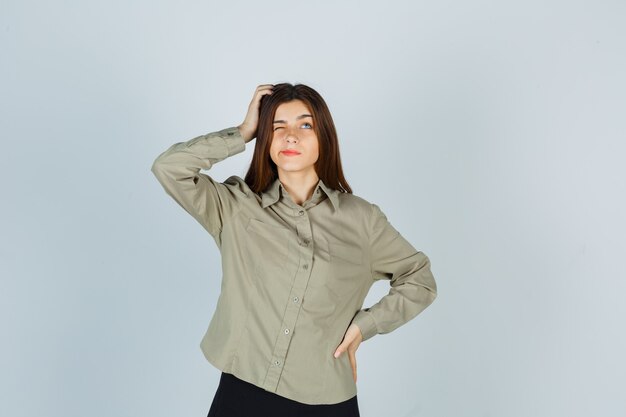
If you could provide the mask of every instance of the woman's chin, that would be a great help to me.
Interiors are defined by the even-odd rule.
[[[314,169],[314,165],[308,166],[303,166],[300,164],[292,164],[286,163],[288,164],[281,164],[276,166],[284,173],[299,172],[305,171],[308,169]]]

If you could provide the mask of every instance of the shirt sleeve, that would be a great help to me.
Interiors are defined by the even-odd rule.
[[[216,163],[228,157],[244,151],[245,147],[245,142],[237,127],[231,127],[219,131],[199,136],[185,142],[175,143],[156,158],[152,165],[151,170],[167,193],[202,225],[217,241],[223,225],[232,215],[237,208],[231,190],[223,183],[216,181],[206,174],[199,173],[201,169],[208,170]]]
[[[353,320],[362,332],[363,342],[377,334],[388,333],[409,321],[431,304],[437,296],[436,284],[430,268],[430,260],[424,253],[416,250],[391,224],[385,215],[376,204],[371,204],[372,208],[369,243],[371,272],[374,280],[383,279],[389,279],[391,287],[388,294],[382,297],[376,304],[358,311]]]

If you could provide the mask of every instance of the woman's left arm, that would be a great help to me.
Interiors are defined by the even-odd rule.
[[[356,324],[361,331],[364,341],[378,334],[388,333],[399,327],[415,317],[433,302],[437,295],[436,283],[430,268],[430,260],[425,254],[417,250],[391,225],[386,216],[377,205],[372,203],[372,210],[369,229],[369,257],[373,279],[389,279],[391,287],[389,293],[383,297],[375,304],[358,312],[353,319],[352,323]]]

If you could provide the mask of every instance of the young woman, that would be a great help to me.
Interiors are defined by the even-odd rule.
[[[359,416],[356,392],[357,369],[355,353],[361,343],[378,334],[389,333],[413,318],[433,302],[436,296],[436,286],[427,256],[413,247],[391,224],[379,206],[353,194],[343,174],[336,131],[331,115],[323,98],[307,85],[264,84],[257,87],[244,120],[241,124],[175,144],[157,157],[152,166],[152,171],[167,193],[202,225],[214,239],[221,253],[222,265],[221,289],[214,314],[200,345],[207,360],[223,372],[209,412],[209,417],[296,416]],[[244,179],[234,174],[221,183],[199,171],[209,169],[221,160],[244,151],[246,144],[257,137],[251,164]],[[363,302],[373,282],[380,279],[390,280],[390,291],[371,307],[363,308]]]

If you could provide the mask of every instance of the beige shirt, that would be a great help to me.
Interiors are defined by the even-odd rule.
[[[347,352],[335,359],[333,355],[351,322],[357,323],[365,341],[377,334],[389,333],[410,320],[432,303],[436,296],[436,286],[427,256],[413,247],[390,223],[379,207],[358,196],[328,188],[320,178],[311,197],[301,205],[294,203],[278,179],[264,192],[257,196],[240,177],[233,175],[221,183],[202,173],[221,160],[244,151],[246,143],[235,126],[175,144],[156,158],[151,169],[167,193],[202,225],[214,239],[221,253],[222,267],[221,291],[214,314],[200,345],[207,360],[218,369],[277,394],[307,404],[333,404],[349,399],[357,393]],[[379,279],[389,279],[390,292],[369,308],[363,308],[363,302],[372,284]]]

